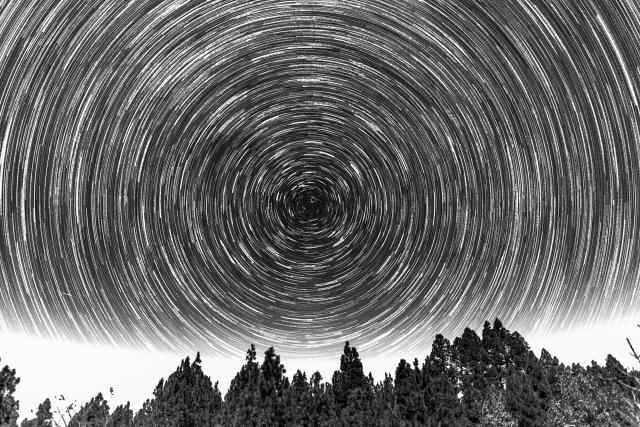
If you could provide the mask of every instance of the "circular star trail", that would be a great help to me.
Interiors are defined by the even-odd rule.
[[[384,353],[427,346],[434,332],[455,333],[495,316],[520,331],[568,328],[631,313],[638,302],[640,263],[639,187],[640,7],[632,1],[300,1],[80,1],[5,2],[0,12],[0,325],[8,330],[122,345],[179,349],[190,345],[224,354],[243,352],[249,343],[275,345],[283,354],[332,353],[347,338],[366,351]]]

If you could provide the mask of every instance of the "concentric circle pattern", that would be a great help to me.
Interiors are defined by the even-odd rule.
[[[639,180],[640,6],[632,1],[290,1],[5,1],[0,12],[0,253],[1,257],[0,318],[3,329],[127,345],[178,349],[189,345],[223,354],[242,352],[249,343],[274,345],[284,354],[299,354],[311,346],[318,355],[333,352],[347,338],[368,352],[407,351],[428,346],[434,332],[457,333],[495,315],[523,333],[610,319],[638,308],[640,268]]]

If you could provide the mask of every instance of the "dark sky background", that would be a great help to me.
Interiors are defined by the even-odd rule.
[[[508,328],[526,334],[579,328],[637,314],[640,297],[640,107],[640,7],[632,1],[263,1],[62,1],[4,2],[0,14],[0,328],[5,331],[132,347],[175,349],[196,347],[222,356],[242,354],[250,343],[274,346],[283,355],[336,355],[347,338],[370,354],[424,351],[437,331],[451,337],[498,315]]]

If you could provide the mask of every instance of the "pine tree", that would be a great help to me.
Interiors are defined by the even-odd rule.
[[[464,414],[458,396],[457,378],[454,365],[452,361],[452,353],[450,342],[439,333],[433,343],[431,354],[426,358],[422,372],[424,396],[428,423],[436,425],[458,425],[462,423]]]
[[[332,384],[322,383],[322,377],[320,373],[316,371],[311,377],[310,381],[310,385],[312,400],[311,425],[316,426],[330,426],[337,425],[339,421],[337,412],[337,408]]]
[[[419,371],[417,372],[402,358],[396,369],[395,376],[395,400],[400,417],[404,420],[412,424],[425,422],[425,405],[422,391],[420,385]]]
[[[260,391],[259,387],[260,371],[258,363],[256,361],[256,353],[255,346],[252,344],[247,352],[245,365],[243,365],[232,381],[226,395],[220,419],[221,424],[231,426],[256,426],[260,413]]]
[[[502,326],[502,331],[504,331],[504,335],[502,335],[505,345],[505,360],[506,368],[508,371],[515,367],[517,369],[526,369],[530,362],[532,353],[528,345],[522,336],[517,332],[511,333]]]
[[[142,406],[135,415],[132,422],[132,426],[137,427],[152,427],[152,416],[155,399],[147,399]],[[156,386],[156,391],[158,388]],[[163,380],[160,381],[163,383]],[[155,396],[155,390],[154,393]]]
[[[81,406],[80,410],[73,416],[69,422],[68,427],[103,427],[107,420],[109,413],[109,407],[107,402],[103,397],[102,393],[99,393],[85,404]]]
[[[126,405],[121,405],[117,406],[106,422],[105,427],[128,427],[132,425],[133,419],[133,412],[130,407],[130,402],[127,402]]]
[[[183,427],[202,426],[213,426],[221,405],[220,391],[213,387],[210,378],[202,372],[200,354],[198,353],[192,364],[189,357],[185,358],[175,372],[170,375],[165,382],[162,378],[154,390],[154,398],[146,402],[136,416],[133,423],[136,426],[179,426]]]
[[[560,370],[558,379],[560,394],[551,400],[546,422],[551,425],[613,425],[613,420],[606,407],[606,393],[597,383],[589,371],[577,363],[569,367],[564,367]]]
[[[485,390],[486,394],[485,398],[482,401],[482,406],[479,413],[480,414],[478,423],[483,426],[508,427],[514,427],[518,426],[518,422],[508,410],[506,406],[505,397],[505,391],[501,388],[492,385],[490,388]]]
[[[340,413],[340,418],[343,425],[350,426],[371,426],[376,424],[375,412],[372,388],[366,387],[358,387],[350,390],[347,399],[347,403]]]
[[[285,391],[286,409],[287,412],[285,417],[287,425],[311,425],[312,421],[313,404],[311,386],[307,379],[306,374],[298,370],[294,375],[289,388]]]
[[[259,421],[260,425],[279,426],[284,425],[285,412],[284,399],[284,394],[285,390],[288,386],[288,381],[284,376],[286,370],[280,361],[280,357],[275,352],[274,348],[270,347],[265,353],[265,358],[260,370],[260,399],[261,413]]]
[[[0,372],[0,425],[5,424],[14,424],[18,416],[19,402],[15,400],[13,395],[20,380],[16,375],[16,369],[11,369],[6,364]]]
[[[372,418],[377,426],[386,426],[397,427],[405,425],[396,403],[395,394],[396,395],[393,377],[385,372],[385,377],[383,381],[377,383],[374,387],[374,401],[372,407],[373,411]]]
[[[363,366],[358,353],[355,347],[350,347],[348,341],[346,341],[340,363],[340,370],[334,372],[332,380],[336,403],[339,411],[345,408],[347,404],[349,395],[352,391],[364,388],[367,384],[366,378],[364,374]]]
[[[520,371],[515,371],[507,379],[506,387],[507,397],[507,407],[518,421],[520,426],[525,427],[533,427],[542,426],[546,417],[546,412],[541,399],[534,385],[531,377]]]
[[[44,427],[52,425],[52,419],[53,415],[51,411],[51,403],[49,397],[39,404],[36,414],[36,418],[29,420],[26,419],[21,422],[21,427]]]
[[[507,358],[506,343],[508,332],[503,326],[501,321],[496,318],[492,328],[489,322],[485,322],[482,333],[482,342],[483,348],[486,353],[488,362],[486,372],[490,384],[499,386],[503,386],[505,380],[508,375],[507,369]]]
[[[544,358],[541,362],[530,349],[527,354],[523,354],[528,348],[525,342],[522,350],[517,356],[517,364],[510,368],[511,373],[507,380],[507,388],[508,394],[507,405],[522,426],[538,426],[544,424],[551,397],[551,389],[549,383],[551,366],[546,365],[551,362],[549,354],[543,354]]]
[[[456,361],[459,379],[460,379],[462,396],[461,403],[469,421],[473,424],[480,423],[483,415],[483,411],[486,404],[486,400],[489,396],[488,391],[488,384],[486,379],[484,370],[488,362],[488,357],[480,339],[475,331],[466,327],[461,337],[455,339],[452,350]]]
[[[558,358],[551,355],[544,347],[541,352],[541,356],[539,360],[546,377],[546,381],[548,385],[549,389],[548,403],[551,399],[556,399],[561,396],[560,381],[560,376],[564,366],[560,364]]]

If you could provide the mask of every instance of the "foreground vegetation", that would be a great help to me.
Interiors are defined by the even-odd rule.
[[[595,426],[640,425],[640,379],[638,371],[629,372],[610,354],[603,367],[594,362],[585,368],[577,364],[566,366],[544,349],[538,358],[520,334],[508,331],[497,318],[492,325],[486,321],[480,336],[468,328],[452,343],[439,334],[433,343],[431,352],[424,360],[400,361],[393,376],[387,374],[383,380],[376,383],[370,375],[365,375],[362,362],[355,347],[345,344],[339,368],[328,383],[317,372],[309,376],[297,370],[289,380],[284,366],[273,348],[266,350],[262,363],[258,362],[254,345],[247,351],[246,362],[236,375],[223,399],[219,389],[202,370],[199,353],[192,362],[188,356],[166,380],[161,379],[152,395],[135,414],[129,403],[118,406],[111,412],[105,396],[99,394],[78,408],[73,404],[53,408],[49,398],[40,404],[35,418],[22,421],[21,427],[64,426],[68,427],[99,426],[119,427],[194,426],[472,426]],[[0,426],[16,426],[19,405],[12,396],[19,382],[15,371],[6,366],[0,373]]]

